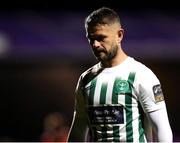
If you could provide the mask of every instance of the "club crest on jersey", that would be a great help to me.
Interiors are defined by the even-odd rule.
[[[153,91],[156,103],[164,100],[163,91],[162,93],[161,85],[159,84],[154,86],[153,87]]]
[[[117,82],[119,83],[116,84],[116,86],[118,90],[118,94],[123,94],[128,92],[129,90],[129,83],[125,80],[121,80]]]

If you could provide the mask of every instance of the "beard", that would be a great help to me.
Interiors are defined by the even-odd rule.
[[[117,55],[117,52],[119,47],[116,45],[112,45],[112,48],[108,51],[104,48],[100,48],[99,50],[95,51],[94,50],[94,55],[95,55],[97,59],[103,63],[110,61]]]

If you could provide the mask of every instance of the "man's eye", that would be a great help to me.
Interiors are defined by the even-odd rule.
[[[99,41],[103,41],[104,38],[103,37],[99,37],[95,40]]]
[[[94,42],[96,40],[99,42],[104,40],[106,38],[103,36],[100,36],[96,37],[89,37],[89,41],[92,42]]]
[[[96,37],[96,40],[99,41],[105,41],[103,40],[107,37],[103,36]]]

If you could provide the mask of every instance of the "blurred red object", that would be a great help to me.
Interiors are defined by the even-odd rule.
[[[40,139],[41,142],[66,142],[68,134],[69,127],[65,124],[65,117],[59,113],[57,112],[53,113],[51,113],[45,117],[44,122],[44,129]]]

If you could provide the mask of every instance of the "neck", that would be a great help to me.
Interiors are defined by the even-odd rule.
[[[109,61],[101,62],[102,66],[105,68],[113,67],[118,65],[122,63],[128,56],[124,53],[124,51],[120,49],[121,50],[118,50],[117,54],[113,59]]]

